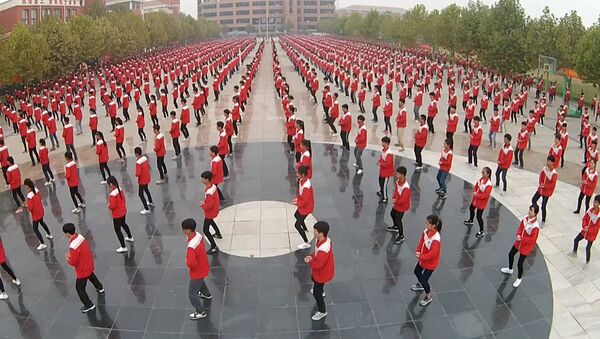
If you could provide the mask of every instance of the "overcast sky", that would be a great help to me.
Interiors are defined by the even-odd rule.
[[[572,10],[576,10],[581,17],[585,26],[590,26],[597,22],[600,14],[600,1],[594,0],[521,0],[521,3],[525,9],[527,15],[534,17],[540,17],[544,6],[548,5],[553,13],[559,18]],[[337,7],[345,7],[354,4],[366,4],[387,6],[400,7],[408,9],[417,4],[423,4],[429,9],[441,9],[452,3],[456,3],[460,5],[466,5],[469,0],[337,0]],[[197,0],[181,0],[181,11],[196,17],[197,13]],[[495,0],[481,0],[487,4],[492,4],[496,2]]]

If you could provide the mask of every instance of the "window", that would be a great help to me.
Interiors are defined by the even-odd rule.
[[[60,18],[62,17],[61,13],[61,9],[54,9],[54,16]]]
[[[304,6],[315,6],[317,5],[317,1],[304,1]]]
[[[332,14],[334,13],[334,9],[327,9],[321,8],[321,9],[320,13],[323,14]]]
[[[253,6],[266,6],[266,1],[253,1]]]
[[[283,1],[269,1],[269,6],[281,6],[283,5]]]
[[[321,0],[320,3],[321,6],[332,6],[336,3],[334,1],[330,0]]]
[[[311,9],[305,8],[304,11],[304,13],[316,14],[317,13],[317,9]]]
[[[222,16],[233,16],[233,11],[224,11],[219,14]]]
[[[233,24],[233,19],[222,19],[224,20],[220,20],[220,24],[225,25],[229,24]]]
[[[281,14],[283,13],[283,9],[269,9],[269,14]]]
[[[241,24],[248,24],[250,23],[250,19],[248,18],[244,18],[240,19],[236,19],[236,23]]]
[[[233,3],[220,3],[219,8],[231,8],[233,7]]]
[[[46,18],[51,16],[52,15],[51,10],[52,9],[46,8],[42,10],[42,18]]]
[[[216,9],[216,4],[203,4],[203,8],[206,9]]]
[[[31,9],[30,16],[31,14],[31,24],[33,25],[37,23],[37,9]]]
[[[260,19],[258,18],[252,18],[252,24],[256,25],[260,23]]]
[[[237,10],[236,13],[236,15],[249,15],[250,13],[250,11],[248,10]]]
[[[22,23],[26,25],[30,24],[29,23],[29,11],[28,9],[24,9],[23,11],[22,9]]]
[[[252,14],[266,14],[266,9],[260,9],[256,10],[254,10],[253,9]]]
[[[249,6],[249,2],[237,2],[236,5],[236,7],[247,7]]]
[[[205,17],[216,17],[217,13],[216,12],[212,12],[210,13],[203,13],[202,16]]]

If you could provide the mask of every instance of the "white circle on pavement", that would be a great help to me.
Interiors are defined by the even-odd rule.
[[[297,208],[294,204],[278,201],[250,201],[223,208],[215,220],[222,234],[222,239],[215,239],[220,251],[229,254],[243,257],[256,258],[262,258],[278,256],[294,252],[303,241],[294,226],[295,220],[294,214]],[[309,240],[313,239],[312,227],[317,222],[312,213],[304,220],[308,229],[306,233]]]

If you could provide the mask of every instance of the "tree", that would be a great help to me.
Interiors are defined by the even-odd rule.
[[[583,79],[592,83],[596,84],[597,88],[600,89],[600,25],[597,24],[588,30],[579,41],[576,50],[576,68],[577,72]]]
[[[559,62],[561,66],[571,68],[575,67],[576,61],[576,49],[579,41],[586,31],[581,18],[576,11],[572,11],[560,19],[557,29],[557,48],[559,52]]]
[[[1,69],[3,82],[10,83],[21,81],[26,84],[30,84],[43,79],[49,75],[49,66],[50,51],[48,43],[45,37],[40,33],[31,31],[27,26],[18,23],[13,29],[10,36],[4,44],[6,62]]]
[[[469,1],[468,6],[462,9],[462,11],[459,26],[459,49],[469,54],[481,51],[483,38],[482,33],[482,20],[488,15],[489,7],[479,0],[474,1]]]
[[[104,40],[103,34],[100,25],[102,21],[98,19],[94,20],[89,16],[83,15],[73,17],[68,21],[67,26],[71,33],[71,34],[75,36],[78,42],[78,50],[77,57],[78,61],[89,62],[96,61],[100,58],[105,47],[104,45],[97,42]]]
[[[434,29],[432,34],[435,44],[447,48],[454,55],[455,52],[459,45],[460,35],[460,23],[462,11],[460,7],[455,4],[451,4],[442,10],[437,16],[432,12],[429,17],[433,17],[432,21]]]
[[[58,76],[67,73],[76,68],[80,61],[82,47],[80,42],[90,38],[81,39],[61,20],[55,17],[45,19],[33,27],[33,32],[44,37],[49,47],[49,56],[47,60],[50,76]]]
[[[374,10],[370,10],[367,14],[362,22],[361,32],[364,37],[371,38],[378,38],[380,31],[380,15],[378,11]]]
[[[531,63],[535,65],[538,61],[539,54],[559,58],[559,53],[557,46],[557,20],[555,16],[551,14],[548,6],[546,6],[541,17],[536,19],[531,19],[528,24],[527,42],[527,46],[529,46]]]
[[[343,28],[343,34],[349,36],[353,37],[357,37],[361,35],[362,31],[363,23],[363,19],[361,15],[357,13],[352,13],[345,21]]]

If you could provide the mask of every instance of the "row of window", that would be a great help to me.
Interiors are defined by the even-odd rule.
[[[54,4],[55,5],[64,5],[73,6],[78,5],[82,7],[84,6],[84,1],[82,0],[22,0],[22,4],[24,5],[28,4],[31,5],[35,4],[36,5],[40,4],[42,5],[47,1],[50,5]]]
[[[22,9],[22,23],[26,25],[35,25],[38,21],[38,9]],[[53,16],[56,17],[61,18],[63,17],[62,13],[61,8],[42,8],[41,11],[41,17],[45,18]],[[76,9],[71,9],[67,8],[65,11],[65,15],[64,19],[67,20],[73,16],[78,15]]]
[[[322,0],[318,1],[314,0],[297,0],[297,4],[301,6],[316,6],[319,4],[322,6],[334,5],[336,0]],[[233,2],[223,3],[218,2],[216,3],[207,3],[202,5],[204,9],[216,9],[218,3],[218,8],[232,8],[234,3]],[[251,6],[258,7],[264,7],[267,5],[267,1],[253,1]],[[245,7],[249,7],[251,2],[236,2],[235,5],[236,8]],[[269,1],[269,5],[274,7],[283,6],[283,1]],[[293,4],[293,0],[289,0],[289,7],[291,8]]]

